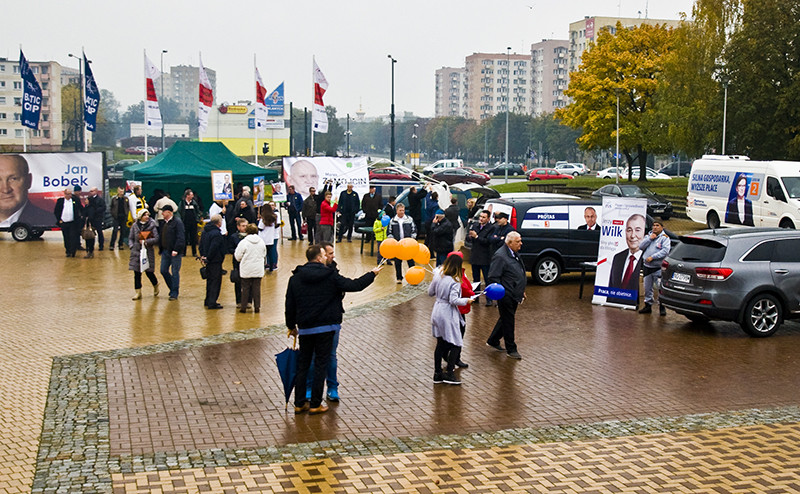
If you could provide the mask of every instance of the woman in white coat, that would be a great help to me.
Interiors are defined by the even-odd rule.
[[[434,355],[434,383],[461,384],[460,380],[454,374],[455,365],[459,361],[463,342],[461,330],[461,316],[457,307],[473,303],[473,298],[466,298],[461,296],[461,284],[463,273],[462,258],[456,255],[451,255],[446,259],[441,268],[435,272],[434,278],[429,287],[428,294],[437,298],[431,314],[432,335],[438,339]],[[444,373],[441,367],[443,358],[448,364]]]
[[[267,249],[267,259],[265,264],[270,273],[277,269],[278,256],[277,247],[277,241],[280,237],[280,221],[275,211],[270,204],[264,204],[260,211],[260,219],[258,223],[259,236],[263,241]]]
[[[258,235],[258,229],[256,225],[251,223],[245,229],[246,236],[237,245],[234,256],[239,263],[239,270],[241,286],[241,299],[240,312],[244,313],[252,298],[255,313],[260,313],[261,293],[261,280],[265,273],[266,246],[263,241]]]

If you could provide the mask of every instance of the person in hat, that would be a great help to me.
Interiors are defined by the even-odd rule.
[[[429,246],[436,254],[436,266],[441,266],[445,261],[448,254],[454,250],[454,229],[452,223],[446,218],[445,213],[442,209],[437,209],[431,223],[429,235]]]
[[[377,245],[377,263],[380,264],[383,259],[382,255],[380,253],[380,246],[383,240],[385,240],[387,236],[387,232],[390,219],[386,221],[384,226],[384,220],[385,214],[382,209],[377,209],[377,216],[373,223],[373,231]]]
[[[134,271],[134,282],[135,294],[132,300],[140,300],[142,297],[142,273],[140,257],[143,248],[145,249],[149,267],[144,270],[144,272],[152,284],[154,292],[154,297],[159,294],[159,287],[157,278],[154,273],[155,259],[155,253],[154,248],[159,242],[159,236],[157,224],[150,216],[149,210],[145,209],[140,209],[137,214],[137,221],[133,223],[129,235],[130,258],[129,263],[129,270]]]
[[[498,212],[494,214],[495,222],[493,231],[490,240],[490,247],[492,253],[496,252],[501,246],[505,245],[505,241],[507,234],[516,230],[508,223],[509,215],[503,212]]]
[[[160,242],[161,260],[160,271],[164,279],[169,290],[169,300],[176,300],[179,294],[180,272],[183,257],[185,250],[185,228],[181,219],[175,215],[173,206],[169,204],[164,204],[160,209],[164,222],[160,229]]]

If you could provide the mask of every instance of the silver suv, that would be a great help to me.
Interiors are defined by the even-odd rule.
[[[681,237],[682,241],[662,263],[661,301],[665,306],[694,321],[723,320],[738,322],[746,333],[755,337],[766,337],[775,333],[785,319],[800,317],[800,231],[774,228],[732,228],[716,230],[705,230]]]

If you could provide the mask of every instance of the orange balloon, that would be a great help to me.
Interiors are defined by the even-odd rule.
[[[381,242],[379,249],[381,256],[387,259],[391,259],[396,258],[398,253],[399,245],[398,241],[392,238],[387,238]]]
[[[405,238],[400,241],[395,257],[399,259],[407,261],[412,259],[419,251],[419,243],[415,239],[411,238]]]
[[[425,277],[425,269],[420,266],[415,266],[410,268],[406,273],[405,278],[407,282],[411,285],[417,285],[421,283]]]
[[[417,254],[413,258],[414,262],[418,264],[429,264],[431,257],[431,253],[427,246],[423,244],[419,244],[419,250]]]

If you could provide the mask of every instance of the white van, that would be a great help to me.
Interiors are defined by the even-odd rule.
[[[439,160],[428,166],[423,169],[423,173],[426,175],[431,175],[437,173],[446,169],[463,167],[463,160],[459,159],[447,159],[443,160]]]
[[[744,226],[796,228],[800,223],[800,162],[776,161],[751,161],[745,156],[728,156],[706,155],[693,163],[688,185],[687,214],[693,221],[706,224],[711,228],[726,226]]]

